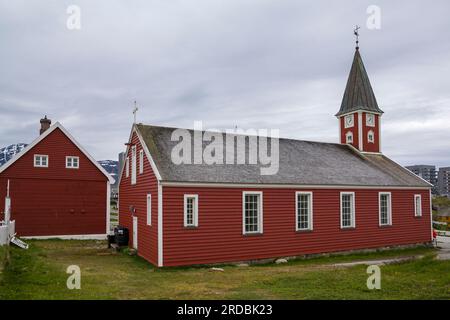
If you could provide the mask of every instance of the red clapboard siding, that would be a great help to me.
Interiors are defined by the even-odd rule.
[[[362,115],[362,120],[363,126],[362,130],[363,140],[363,150],[369,152],[379,152],[380,150],[379,146],[380,142],[379,129],[379,123],[380,119],[379,115],[375,115],[375,127],[368,127],[366,124],[366,119],[367,113],[364,112]],[[374,133],[374,143],[369,143],[368,140],[368,133],[371,129]]]
[[[344,190],[355,192],[356,206],[356,229],[340,230],[340,190],[328,190],[320,189],[303,191],[313,191],[313,220],[314,230],[310,232],[295,232],[295,193],[299,189],[259,189],[213,188],[163,187],[163,238],[164,266],[171,266],[248,260],[275,257],[380,247],[394,245],[421,243],[431,241],[429,190],[372,190],[366,189]],[[263,192],[263,235],[242,236],[242,191],[255,190]],[[183,194],[199,194],[199,214],[198,219],[199,227],[195,229],[183,228]],[[392,191],[392,215],[393,225],[389,227],[379,227],[378,222],[378,191]],[[422,194],[423,217],[419,218],[414,217],[414,194]]]
[[[19,236],[85,235],[106,233],[106,220],[107,178],[66,136],[58,127],[57,128],[3,172],[0,175],[0,200],[5,198],[7,181],[10,180],[10,190],[12,214],[11,218],[16,220],[16,230]],[[34,154],[43,154],[49,156],[49,168],[34,168]],[[80,169],[65,169],[65,156],[79,156]]]
[[[352,146],[353,146],[358,149],[359,149],[359,130],[358,132],[359,120],[358,113],[353,113],[354,124],[353,127],[347,128],[345,128],[345,118],[344,116],[340,117],[339,122],[340,120],[341,136],[341,143],[345,144],[347,143],[346,138],[347,131],[348,132],[352,132],[353,136],[353,141]]]
[[[131,185],[131,148],[128,148],[127,156],[129,157],[129,162],[130,174],[128,178],[126,177],[125,168],[124,168],[119,187],[120,200],[119,201],[119,224],[129,229],[130,235],[129,245],[132,246],[132,237],[133,231],[132,216],[130,210],[130,205],[136,208],[136,215],[138,219],[138,254],[151,263],[156,265],[158,261],[158,236],[157,232],[158,228],[158,182],[144,151],[144,173],[139,175],[139,153],[142,147],[136,134],[133,133],[131,142],[136,145],[136,153],[137,159],[136,163],[137,177],[135,185]],[[147,225],[147,208],[146,199],[148,193],[152,195],[152,222],[151,226]]]

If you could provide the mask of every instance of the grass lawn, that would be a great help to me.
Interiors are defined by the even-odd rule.
[[[31,245],[29,251],[11,247],[11,263],[0,274],[0,300],[7,299],[450,299],[450,261],[440,261],[434,260],[435,253],[433,249],[422,248],[398,250],[372,253],[298,260],[279,265],[271,264],[246,267],[224,266],[224,272],[212,271],[207,267],[166,268],[160,269],[155,268],[140,258],[122,253],[113,253],[107,249],[104,241],[86,241],[38,240],[27,242]],[[412,255],[421,254],[426,256],[420,260],[382,266],[381,290],[369,290],[366,286],[367,277],[366,266],[357,266],[349,268],[335,268],[331,264],[340,262]],[[66,268],[70,265],[78,265],[81,269],[81,290],[67,290],[66,285],[67,275]]]

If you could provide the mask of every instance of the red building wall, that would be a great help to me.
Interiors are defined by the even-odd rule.
[[[310,232],[295,232],[295,193],[299,189],[259,189],[164,187],[163,189],[163,240],[164,266],[169,266],[249,260],[282,256],[289,256],[367,248],[373,248],[391,245],[413,244],[431,241],[429,190],[372,190],[366,189],[344,190],[355,192],[355,213],[356,229],[340,230],[340,190],[308,189],[303,191],[313,191],[313,222],[314,230]],[[263,235],[242,236],[242,192],[251,190],[263,191]],[[199,194],[198,228],[183,228],[183,198],[183,194]],[[379,227],[378,191],[392,191],[392,227]],[[414,217],[414,194],[422,194],[423,217]]]
[[[379,127],[379,123],[380,119],[379,115],[375,115],[375,125],[374,127],[370,127],[366,126],[366,117],[367,113],[363,112],[365,113],[362,113],[362,120],[363,128],[362,126],[363,138],[363,150],[367,152],[380,152],[380,138],[379,134],[380,132]],[[369,143],[368,140],[368,133],[371,129],[374,133],[374,143]]]
[[[0,175],[0,199],[5,199],[7,180],[10,180],[11,209],[12,209],[11,219],[16,220],[16,231],[19,236],[39,236],[101,234],[106,234],[106,219],[107,179],[101,172],[70,140],[61,130],[57,128],[3,172]],[[43,154],[49,156],[49,168],[34,168],[34,154]],[[79,156],[80,169],[65,169],[65,156]],[[5,210],[1,204],[1,211]]]
[[[139,175],[139,153],[142,147],[136,134],[133,133],[131,142],[136,145],[136,153],[137,157],[136,166],[137,172],[135,185],[131,185],[131,146],[126,154],[129,158],[130,175],[127,179],[124,168],[119,187],[119,224],[129,229],[130,236],[129,245],[131,248],[133,239],[132,235],[133,231],[132,215],[130,211],[130,206],[134,206],[136,210],[135,215],[138,219],[138,254],[151,263],[157,265],[158,259],[158,236],[157,232],[158,228],[158,182],[144,151],[144,173]],[[147,225],[147,193],[152,195],[152,222],[151,226]]]
[[[353,127],[347,128],[345,128],[345,116],[340,117],[339,122],[340,120],[341,136],[341,143],[346,144],[346,136],[347,132],[352,132],[353,136],[353,141],[352,146],[353,146],[358,149],[359,149],[359,132],[358,128],[359,124],[359,120],[358,113],[354,113],[353,115],[354,119],[354,123]]]

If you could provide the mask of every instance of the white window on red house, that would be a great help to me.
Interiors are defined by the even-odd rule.
[[[243,192],[243,234],[257,234],[263,232],[263,223],[262,192]]]
[[[125,163],[125,172],[127,179],[129,176],[129,157],[127,157]]]
[[[147,194],[147,202],[146,200],[147,208],[147,225],[151,225],[152,224],[151,221],[151,213],[152,215],[151,206],[151,194]]]
[[[421,195],[415,195],[414,198],[415,206],[414,204],[415,210],[415,216],[418,217],[422,216],[422,206]]]
[[[34,167],[48,167],[49,162],[49,158],[48,155],[34,155]]]
[[[71,169],[78,169],[79,167],[79,157],[75,156],[67,156],[66,159],[66,168]]]
[[[144,153],[142,149],[141,149],[139,153],[139,174],[143,174],[144,170]]]
[[[308,230],[312,230],[312,217],[313,213],[312,198],[312,192],[296,192],[296,231]]]
[[[132,152],[131,175],[131,184],[136,184],[136,160],[137,162],[136,155],[136,146],[132,146],[131,150]]]
[[[380,192],[379,195],[379,224],[380,226],[391,225],[392,223],[392,210],[391,197],[391,193],[389,192]]]
[[[341,228],[354,228],[355,226],[355,196],[354,192],[341,192]]]
[[[198,227],[198,195],[184,195],[184,226],[187,227]]]

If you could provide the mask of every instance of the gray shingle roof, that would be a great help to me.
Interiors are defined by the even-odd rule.
[[[260,175],[260,165],[244,164],[240,165],[230,164],[213,165],[201,164],[184,164],[176,165],[171,160],[171,153],[174,146],[178,144],[178,141],[171,141],[171,136],[175,128],[153,126],[138,124],[136,126],[146,144],[160,174],[163,181],[180,182],[221,183],[320,185],[388,186],[429,187],[429,185],[408,170],[395,163],[383,155],[363,155],[346,145],[305,141],[288,139],[279,139],[279,151],[280,155],[279,170],[276,175]],[[188,130],[192,137],[194,131]],[[224,142],[225,134],[221,132]],[[248,142],[246,145],[248,154]],[[223,159],[225,158],[225,149]]]
[[[339,112],[335,115],[337,116],[358,110],[365,110],[380,113],[384,112],[379,108],[366,71],[360,54],[358,48],[355,53],[352,65],[345,90],[343,98]]]

